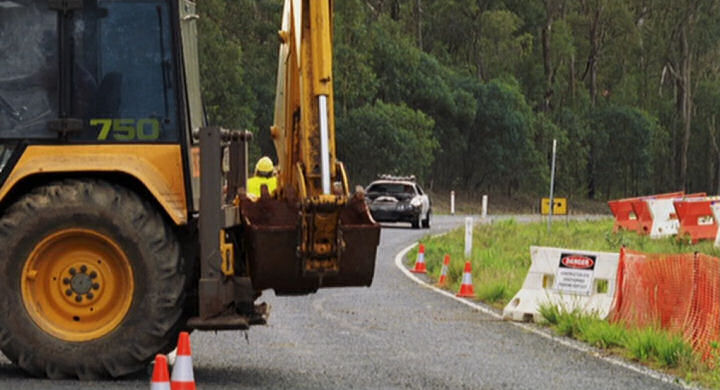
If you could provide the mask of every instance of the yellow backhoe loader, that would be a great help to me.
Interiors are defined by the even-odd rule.
[[[249,132],[206,126],[200,95],[196,35],[197,16],[194,2],[185,0],[8,0],[0,2],[0,349],[11,360],[33,376],[88,379],[119,376],[142,369],[156,353],[172,350],[179,330],[233,330],[266,323],[269,307],[257,301],[264,289],[272,289],[279,295],[308,294],[325,287],[369,286],[372,281],[380,228],[370,217],[362,193],[351,194],[345,170],[335,155],[331,50],[332,0],[286,0],[281,31],[275,118],[271,131],[279,159],[278,190],[252,199],[245,194]]]

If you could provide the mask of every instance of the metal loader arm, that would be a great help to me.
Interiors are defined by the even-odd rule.
[[[348,181],[343,164],[336,160],[332,62],[332,0],[285,0],[282,27],[279,33],[280,42],[274,122],[270,129],[279,161],[278,189],[273,198],[263,195],[257,202],[241,201],[242,214],[246,219],[248,241],[250,245],[249,260],[253,283],[256,288],[273,288],[290,293],[308,293],[320,287],[369,285],[372,279],[376,249],[379,239],[379,227],[370,216],[362,194],[350,195]],[[277,275],[278,269],[285,269],[286,275]],[[272,268],[276,274],[270,275],[269,264],[275,264]]]
[[[334,118],[333,112],[332,57],[331,37],[332,23],[332,0],[286,0],[284,10],[282,29],[279,33],[281,44],[279,57],[274,124],[270,130],[278,153],[280,172],[279,182],[281,187],[290,185],[299,190],[305,189],[305,194],[300,194],[301,198],[331,194],[331,182],[338,179],[338,170],[336,166]]]
[[[342,168],[336,161],[333,104],[331,29],[332,30],[332,0],[285,0],[282,30],[278,33],[281,41],[276,94],[275,123],[270,129],[279,157],[279,197],[292,201],[295,197],[302,203],[301,254],[306,263],[305,271],[323,272],[337,271],[337,258],[343,244],[336,236],[339,210],[347,203],[349,197],[348,184]]]

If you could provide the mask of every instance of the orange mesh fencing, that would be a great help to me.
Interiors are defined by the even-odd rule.
[[[720,339],[720,259],[702,254],[647,254],[626,250],[622,250],[618,267],[617,287],[613,305],[609,318],[611,322],[618,322],[637,327],[655,326],[683,336],[703,358],[707,359],[712,351],[711,343]]]

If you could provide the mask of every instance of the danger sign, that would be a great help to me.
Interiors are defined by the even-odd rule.
[[[555,277],[554,290],[563,293],[567,293],[581,295],[591,295],[594,271],[596,260],[596,256],[592,255],[587,255],[567,253],[561,253],[559,264]]]

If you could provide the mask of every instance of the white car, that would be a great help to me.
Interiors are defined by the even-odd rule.
[[[432,210],[429,197],[416,182],[414,176],[402,177],[382,175],[380,179],[369,184],[366,189],[366,197],[370,211],[374,219],[379,222],[410,222],[413,228],[429,228]]]

